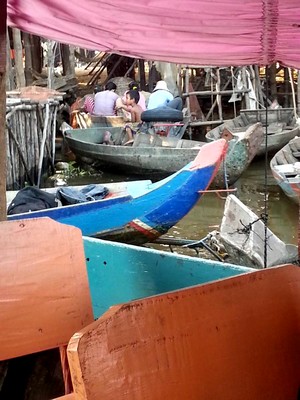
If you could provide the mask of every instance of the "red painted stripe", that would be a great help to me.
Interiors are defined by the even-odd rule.
[[[131,221],[129,224],[129,226],[138,231],[142,233],[146,236],[150,238],[152,238],[160,236],[160,233],[156,230],[149,227],[149,229],[145,228],[137,223],[138,222]]]

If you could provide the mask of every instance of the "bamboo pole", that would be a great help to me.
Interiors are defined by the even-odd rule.
[[[288,68],[290,81],[292,92],[292,99],[293,103],[294,115],[297,120],[298,117],[297,112],[296,99],[294,83],[293,77],[292,70],[291,68]]]
[[[48,44],[47,53],[48,72],[47,85],[48,88],[52,89],[54,85],[54,63],[56,50],[57,46],[57,42],[56,42],[52,40],[48,40],[47,43]]]
[[[189,96],[193,93],[189,93],[189,69],[186,65],[185,72],[185,94],[183,96],[187,95],[185,96],[187,97],[186,102],[187,114],[190,119],[190,113],[191,115],[190,108],[190,101]]]
[[[41,176],[42,170],[42,166],[43,162],[45,145],[47,136],[48,125],[50,110],[50,108],[49,101],[46,105],[46,109],[44,126],[42,140],[40,148],[40,153],[38,167],[38,172],[37,187],[40,187]]]
[[[58,106],[54,106],[53,126],[53,127],[52,128],[52,157],[51,161],[53,172],[54,174],[55,157],[56,148],[55,150],[56,137],[56,122]]]
[[[245,89],[243,90],[220,90],[202,91],[195,91],[187,93],[183,93],[182,96],[185,97],[192,95],[197,95],[201,96],[210,95],[229,95],[235,93],[245,93],[250,92],[250,89]]]
[[[187,94],[186,101],[187,117],[190,122],[191,122],[191,113],[189,93],[189,84],[190,80],[189,73],[189,68],[187,65],[185,69],[185,74],[184,78],[185,80],[184,82],[185,90]],[[192,131],[190,123],[187,130],[189,138],[192,139]]]
[[[101,64],[101,65],[98,71],[95,72],[89,81],[88,80],[87,86],[91,85],[98,81],[98,78],[99,80],[102,73],[105,69],[107,64],[107,62],[111,55],[106,53],[105,53],[103,57],[99,60],[99,64]],[[98,65],[96,65],[89,74],[90,76],[94,70]]]
[[[250,108],[250,104],[249,95],[246,93],[250,92],[250,89],[248,89],[247,76],[246,67],[242,67],[242,76],[243,84],[245,88],[244,92],[245,94],[245,103],[246,109],[248,109]]]
[[[6,153],[5,125],[6,121],[5,117],[6,109],[6,48],[7,50],[6,41],[6,29],[7,7],[7,0],[2,0],[0,3],[0,221],[6,220]]]
[[[103,84],[105,84],[112,78],[113,74],[119,65],[124,59],[124,56],[120,56],[120,57],[114,65],[113,67],[107,76],[108,77],[104,80]]]
[[[26,174],[31,185],[33,185],[34,184],[32,180],[31,179],[29,170],[25,159],[22,151],[22,147],[19,143],[17,139],[9,125],[7,125],[7,127],[9,134],[12,138],[14,141],[19,154],[21,160],[23,164]]]
[[[222,98],[220,94],[218,94],[216,98],[217,100],[218,109],[219,117],[220,120],[223,120],[222,107]],[[216,89],[217,92],[220,92],[221,83],[220,74],[220,70],[218,67],[216,73],[217,74]]]
[[[124,76],[126,79],[135,66],[137,61],[135,59],[133,62],[125,73]],[[141,81],[140,77],[139,80]]]

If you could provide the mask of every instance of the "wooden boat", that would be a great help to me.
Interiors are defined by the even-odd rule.
[[[116,126],[123,127],[125,123],[125,119],[123,117],[119,116],[101,116],[91,115],[78,110],[76,110],[72,112],[73,119],[75,122],[76,127],[83,129],[99,126],[104,127],[114,127]]]
[[[148,134],[140,133],[136,135],[132,146],[122,146],[123,129],[117,128],[109,128],[112,138],[113,145],[104,144],[107,128],[82,129],[67,130],[65,133],[65,138],[70,148],[79,160],[90,162],[96,161],[99,168],[117,169],[135,174],[156,174],[160,176],[172,173],[183,167],[187,163],[191,161],[196,155],[199,150],[205,143],[191,140],[179,139],[176,137],[165,137],[154,134]],[[263,131],[260,124],[254,124],[246,131],[234,140],[230,140],[224,163],[220,165],[217,175],[211,185],[214,188],[224,188],[228,185],[232,185],[241,175],[248,166],[256,154],[260,145],[263,140]],[[225,176],[227,176],[227,184],[225,182]]]
[[[273,154],[281,148],[297,135],[299,134],[299,127],[294,116],[294,110],[291,108],[280,108],[264,110],[266,109],[249,110],[245,109],[240,111],[240,115],[233,119],[229,120],[206,133],[206,137],[207,141],[211,141],[221,138],[219,137],[232,138],[238,136],[253,123],[261,122],[264,128],[264,135],[267,131],[267,145],[268,153]],[[264,138],[256,155],[261,157],[266,151],[266,139]],[[268,124],[266,128],[266,123]]]
[[[43,217],[47,216],[57,221],[79,227],[84,235],[135,243],[143,243],[151,241],[165,233],[175,224],[188,213],[197,202],[212,180],[219,166],[227,148],[227,143],[223,139],[198,149],[196,159],[177,172],[164,180],[154,183],[150,181],[139,181],[105,185],[109,190],[109,195],[102,200],[92,201],[61,207],[51,208],[8,216],[8,220]],[[12,193],[9,200],[12,200]]]
[[[68,344],[67,351],[74,391],[72,399],[130,399],[141,400],[149,398],[154,400],[169,399],[222,399],[226,400],[255,399],[295,399],[299,397],[300,353],[300,268],[288,265],[258,271],[212,283],[187,288],[115,306],[97,320],[74,334]]]
[[[1,320],[0,341],[0,360],[5,360],[46,350],[59,348],[61,363],[57,357],[57,365],[52,361],[57,352],[40,353],[36,354],[33,369],[33,358],[30,362],[31,368],[24,368],[24,360],[22,366],[22,383],[29,382],[31,392],[43,393],[45,399],[63,394],[63,390],[59,384],[62,379],[61,372],[63,372],[66,393],[70,392],[72,388],[68,375],[68,369],[66,357],[66,345],[73,334],[100,316],[112,306],[119,303],[213,281],[245,273],[252,273],[253,269],[217,262],[162,252],[156,250],[89,238],[82,239],[80,229],[67,225],[58,223],[48,218],[40,218],[15,221],[0,222],[0,250],[2,256],[0,260],[0,310]],[[45,386],[44,379],[49,368],[49,357],[53,367],[50,376],[52,380]],[[41,373],[35,380],[31,377],[31,370]],[[26,398],[20,394],[14,396],[10,393],[9,398]]]
[[[116,304],[185,287],[234,276],[239,274],[253,272],[252,268],[226,263],[171,253],[148,248],[84,237],[84,248],[90,291],[92,300],[94,317],[98,319],[112,304]]]
[[[270,162],[270,166],[273,176],[278,184],[285,194],[295,202],[299,204],[300,184],[300,137],[295,137],[274,155]]]
[[[223,252],[227,253],[230,261],[239,264],[254,268],[261,268],[268,267],[285,263],[292,263],[298,261],[298,251],[297,246],[291,244],[287,244],[280,240],[268,227],[265,233],[266,226],[261,216],[259,217],[235,196],[231,194],[227,197],[224,208],[224,213],[219,232],[213,231],[209,242],[207,243],[213,248],[221,248]],[[267,237],[267,241],[265,244],[265,237]]]

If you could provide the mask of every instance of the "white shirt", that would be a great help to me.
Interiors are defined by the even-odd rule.
[[[110,116],[116,115],[115,109],[115,105],[116,101],[119,96],[114,92],[109,90],[104,90],[106,91],[99,92],[95,94],[94,103],[94,112],[93,112],[95,115]]]

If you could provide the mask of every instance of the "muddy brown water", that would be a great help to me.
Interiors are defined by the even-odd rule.
[[[236,191],[234,194],[259,216],[266,211],[268,215],[268,226],[279,238],[287,243],[297,244],[298,230],[298,206],[293,202],[284,194],[276,183],[271,173],[268,162],[266,170],[265,167],[265,159],[255,160],[235,184]],[[199,240],[203,238],[210,232],[214,230],[218,230],[222,219],[226,193],[221,195],[223,198],[218,197],[215,193],[208,193],[203,195],[195,207],[177,224],[167,233],[169,237],[195,240]],[[69,180],[69,184],[82,184],[94,182],[101,182],[101,183],[125,180],[146,179],[144,177],[110,174],[105,172],[100,176],[93,176],[76,178]],[[191,255],[195,255],[194,251],[174,247],[173,250],[177,252]],[[169,246],[154,244],[150,244],[151,247],[162,250],[169,250]],[[211,257],[206,251],[200,250],[200,256]]]

